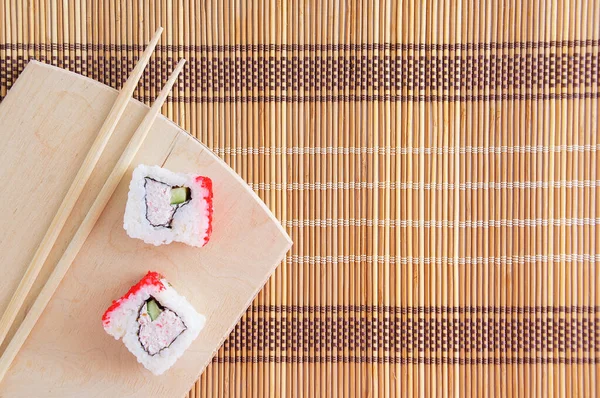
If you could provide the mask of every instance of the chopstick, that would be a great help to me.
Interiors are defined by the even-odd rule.
[[[159,27],[155,33],[123,87],[98,133],[81,166],[30,263],[18,286],[0,320],[0,347],[4,341],[16,317],[31,289],[65,223],[74,207],[105,148],[126,108],[160,38],[163,28]]]
[[[186,61],[182,58],[179,62],[153,104],[132,137],[84,219],[52,273],[36,299],[27,315],[0,358],[0,383],[4,377],[14,359],[50,300],[94,226],[131,163],[134,157],[141,146],[167,97],[184,66]]]

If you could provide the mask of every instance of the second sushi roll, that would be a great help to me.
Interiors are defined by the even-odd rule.
[[[127,348],[137,359],[146,368],[156,375],[160,375],[171,367],[183,354],[196,338],[205,325],[205,317],[197,312],[185,298],[177,293],[164,276],[156,272],[148,272],[136,285],[132,286],[126,294],[112,304],[103,315],[102,321],[105,331],[116,339],[121,339]]]

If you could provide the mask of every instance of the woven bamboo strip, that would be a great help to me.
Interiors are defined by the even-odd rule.
[[[7,85],[8,76],[0,76],[0,96],[5,97],[7,92],[8,84]],[[0,3],[0,20],[4,21],[8,21],[7,17],[8,13],[5,0]],[[2,27],[0,27],[0,43],[5,43],[9,42],[7,35],[6,27],[9,23],[4,23]],[[0,59],[7,59],[7,50],[5,46],[0,48]],[[7,68],[4,73],[7,74]]]
[[[597,127],[592,127],[591,116],[597,113],[598,102],[587,99],[585,102],[585,119],[584,130],[589,132],[586,136],[586,142],[592,144],[596,142],[595,132],[597,134]],[[593,8],[585,7],[584,5],[583,9],[587,16],[585,26],[587,26],[585,35],[582,29],[582,36],[587,36],[591,31],[591,24],[599,21],[598,16],[598,12],[592,12]],[[593,276],[596,269],[594,264],[590,264],[584,271],[585,279],[590,284],[586,284],[590,292],[595,292],[596,280]],[[592,204],[595,197],[595,192],[589,190],[586,194],[587,203],[584,201],[591,217],[598,213]],[[595,154],[590,154],[585,164],[585,175],[596,176],[594,166]],[[597,370],[593,366],[590,370],[589,378],[585,384],[589,383],[591,396],[596,392],[595,383],[597,379]],[[595,228],[590,227],[589,238],[586,236],[586,242],[590,242],[588,248],[594,245]],[[596,301],[597,295],[587,297],[590,304]],[[596,358],[595,353],[591,353],[590,357],[593,362]],[[592,5],[598,6],[598,2],[594,1]],[[597,53],[598,50],[589,49]]]

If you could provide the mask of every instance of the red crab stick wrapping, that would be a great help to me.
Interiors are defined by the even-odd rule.
[[[203,188],[204,196],[203,198],[206,203],[206,209],[205,213],[208,220],[207,225],[208,225],[205,230],[204,243],[205,244],[209,241],[212,233],[213,209],[213,198],[212,181],[210,178],[201,176],[196,177],[196,183],[201,191]],[[201,223],[200,228],[204,230],[204,223]]]

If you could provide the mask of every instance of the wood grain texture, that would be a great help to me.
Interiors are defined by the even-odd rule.
[[[179,244],[155,247],[127,237],[122,227],[122,219],[127,195],[130,171],[123,179],[65,278],[0,386],[0,396],[128,396],[183,396],[188,390],[291,245],[291,241],[269,210],[230,168],[192,137],[164,118],[159,118],[132,164],[158,164],[178,172],[198,172],[213,178],[215,197],[215,225],[212,239],[205,248],[198,249]],[[97,130],[94,122],[101,120],[116,95],[111,89],[69,72],[32,62],[0,107],[0,129],[6,152],[0,179],[31,193],[25,201],[2,197],[2,214],[12,214],[0,244],[2,270],[7,276],[3,282],[3,291],[10,291],[26,265],[22,258],[38,236],[45,231],[54,201],[60,200],[80,162],[88,142]],[[102,330],[100,318],[105,308],[148,270],[160,271],[208,320],[205,329],[186,353],[169,372],[159,377],[150,376],[120,342],[115,341]],[[97,170],[93,174],[71,220],[61,236],[71,234],[110,171],[120,153],[147,109],[144,105],[132,101],[114,135],[120,139],[112,141]],[[69,239],[60,239],[48,263],[63,250]]]
[[[134,157],[143,143],[180,73],[186,61],[180,60],[151,107],[135,131],[116,164],[110,173],[75,234],[38,295],[28,311],[26,316],[7,345],[0,359],[0,384],[12,363],[49,303],[78,253],[90,234],[108,202],[127,171],[130,167]],[[36,250],[35,260],[27,267],[25,274],[10,302],[6,311],[14,311],[10,315],[11,322],[15,318],[37,276],[43,267],[45,259],[54,245],[55,241],[61,230],[54,230],[57,216],[55,216],[42,241],[42,246],[47,244],[46,253],[43,259],[39,258],[40,249]],[[71,209],[75,205],[79,197],[79,192],[76,197],[70,197],[73,192],[73,183],[61,204],[58,215],[66,203],[72,202]],[[96,149],[94,143],[86,155],[82,167],[86,167],[87,160]],[[111,110],[107,119],[110,119],[124,92],[120,92],[119,97]],[[130,94],[123,100],[121,115],[125,110],[131,98]],[[15,298],[19,298],[18,307],[11,308],[11,304],[15,302]],[[49,233],[55,236],[51,243],[47,239]],[[68,217],[64,216],[60,226],[61,229]],[[87,180],[80,182],[82,191],[86,184]],[[98,135],[100,137],[107,122],[105,119],[103,127]],[[10,325],[6,325],[4,335],[10,330]],[[112,130],[116,128],[119,121],[115,121]],[[93,171],[93,166],[87,173],[89,177]],[[93,155],[99,160],[102,153]],[[80,168],[76,181],[82,172]],[[27,286],[26,292],[23,287]]]

